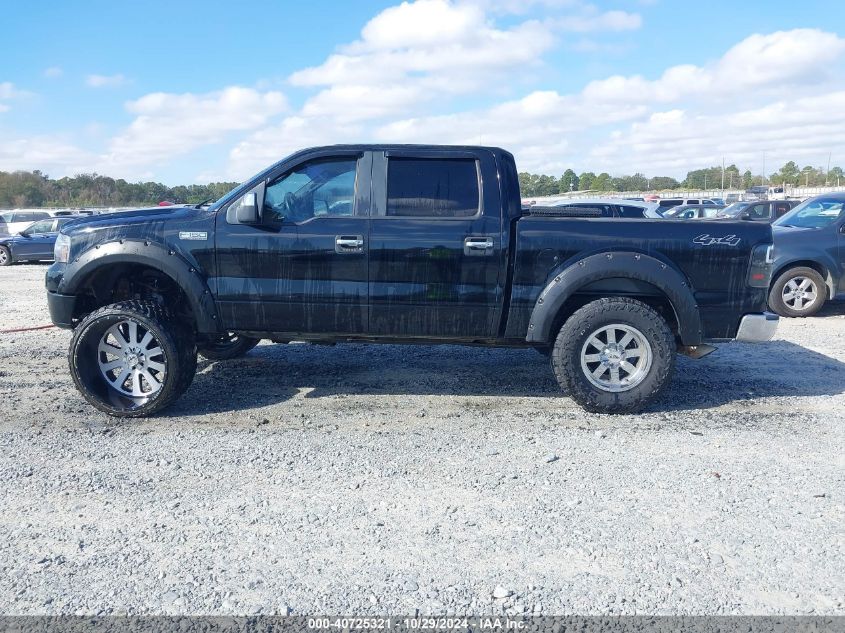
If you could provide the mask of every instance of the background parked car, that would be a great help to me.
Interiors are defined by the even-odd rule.
[[[640,218],[661,219],[657,203],[617,198],[579,198],[575,199],[562,200],[552,203],[546,206],[585,208],[589,207],[600,209],[602,217]]]
[[[797,317],[814,315],[828,299],[845,297],[845,192],[813,197],[800,204],[774,223],[774,281],[770,289],[769,307],[782,316]]]
[[[42,219],[32,223],[17,234],[0,239],[0,266],[5,266],[22,261],[32,261],[53,260],[53,251],[58,232],[61,227],[79,218],[71,216],[72,217],[63,217]]]
[[[785,192],[783,186],[766,186],[762,185],[752,187],[746,190],[746,200],[783,200],[785,197]]]
[[[0,235],[5,236],[13,236],[22,231],[34,221],[50,218],[52,214],[48,211],[32,210],[12,210],[0,212]]]
[[[682,205],[702,205],[717,206],[715,202],[708,198],[668,198],[659,200],[659,207],[658,211],[663,215],[667,209]]]
[[[735,203],[723,210],[722,215],[725,219],[761,221],[770,223],[781,217],[790,211],[797,203],[797,201],[777,200],[768,200],[766,201],[748,201]]]
[[[663,217],[667,219],[679,219],[683,220],[692,219],[718,219],[724,207],[718,205],[704,204],[685,204],[673,207],[664,212]]]

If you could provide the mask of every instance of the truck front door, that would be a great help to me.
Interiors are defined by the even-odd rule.
[[[419,337],[468,339],[493,337],[501,308],[505,274],[502,238],[502,210],[495,158],[485,151],[392,150],[373,154],[373,211],[370,222],[369,288],[370,292],[369,327],[373,335],[403,338]]]
[[[283,165],[258,187],[264,192],[260,223],[239,224],[224,207],[217,216],[216,247],[217,275],[212,281],[224,327],[228,329],[313,334],[362,334],[367,331],[368,219],[370,200],[370,153],[339,151],[310,156],[292,165]]]

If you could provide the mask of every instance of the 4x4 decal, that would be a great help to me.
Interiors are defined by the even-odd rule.
[[[708,234],[703,234],[692,239],[693,243],[706,246],[717,245],[721,245],[738,246],[742,239],[733,234],[721,237],[714,237]]]

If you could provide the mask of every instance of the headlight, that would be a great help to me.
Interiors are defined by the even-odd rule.
[[[69,260],[69,256],[71,239],[66,235],[60,233],[57,237],[54,247],[54,261],[58,263],[67,263]]]

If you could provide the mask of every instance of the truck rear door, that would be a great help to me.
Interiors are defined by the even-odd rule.
[[[495,157],[485,150],[428,150],[411,148],[373,153],[373,195],[369,239],[369,328],[372,335],[403,338],[420,337],[468,339],[494,337],[502,304],[504,270],[502,210]]]

